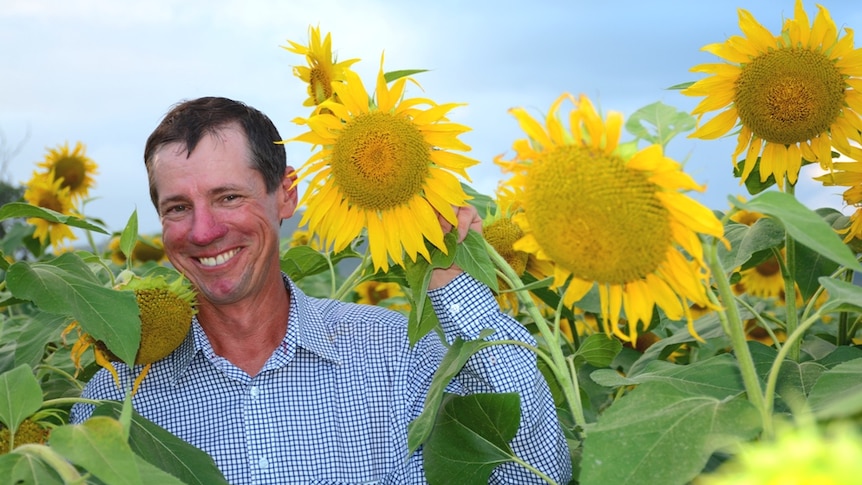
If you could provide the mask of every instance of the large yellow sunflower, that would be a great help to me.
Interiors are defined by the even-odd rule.
[[[310,118],[296,121],[311,130],[287,141],[304,141],[320,147],[298,171],[297,183],[310,178],[309,187],[299,202],[306,207],[299,226],[307,224],[310,231],[319,235],[325,250],[341,251],[366,228],[371,257],[375,269],[389,270],[389,259],[402,266],[405,252],[413,261],[418,253],[430,259],[425,243],[426,239],[439,249],[446,251],[437,212],[454,225],[456,221],[453,206],[466,206],[468,198],[455,174],[469,180],[465,169],[478,161],[448,150],[468,151],[469,147],[457,138],[470,128],[450,122],[445,115],[458,104],[437,104],[428,99],[418,98],[402,99],[407,78],[399,78],[388,87],[383,74],[382,57],[373,104],[359,76],[350,70],[345,73],[346,83],[332,83],[340,102],[325,100]]]
[[[303,106],[315,106],[330,98],[333,93],[332,82],[344,82],[346,73],[351,65],[360,59],[351,59],[337,63],[333,57],[331,45],[331,36],[328,32],[321,43],[320,28],[309,26],[309,42],[307,46],[288,40],[290,46],[281,46],[287,51],[306,56],[308,66],[295,66],[293,70],[294,75],[308,84],[308,91],[309,97],[304,101]]]
[[[817,161],[825,168],[831,166],[831,146],[843,151],[849,149],[849,140],[859,140],[862,123],[859,114],[862,110],[862,49],[854,49],[853,30],[845,27],[846,35],[840,38],[827,9],[821,6],[811,26],[800,0],[796,0],[795,18],[787,19],[779,35],[773,35],[746,10],[739,9],[739,25],[745,36],[732,36],[726,42],[707,45],[703,49],[729,62],[697,65],[691,71],[711,74],[681,92],[693,96],[706,96],[692,112],[701,119],[706,112],[723,110],[689,136],[707,139],[717,138],[729,132],[739,122],[738,144],[732,155],[732,161],[736,167],[740,154],[746,154],[741,180],[747,180],[760,156],[760,181],[766,181],[771,174],[781,189],[785,178],[795,185],[802,160]]]
[[[49,150],[44,159],[38,166],[53,174],[55,178],[62,181],[61,186],[69,189],[69,196],[74,200],[81,200],[87,196],[90,188],[94,186],[95,182],[92,176],[97,173],[97,165],[93,160],[86,156],[86,147],[79,141],[71,151],[68,143]]]
[[[862,240],[862,149],[852,145],[846,154],[852,161],[834,162],[831,171],[814,179],[823,183],[824,186],[843,186],[848,187],[843,193],[843,199],[847,205],[857,207],[856,211],[850,216],[850,224],[839,232],[845,235],[844,242],[851,242],[854,238]]]
[[[553,103],[544,126],[521,108],[511,110],[528,137],[514,142],[515,157],[512,161],[495,160],[503,169],[514,174],[507,184],[522,194],[523,212],[513,216],[526,235],[513,246],[555,263],[553,288],[561,288],[568,281],[563,300],[569,306],[581,299],[594,285],[598,286],[606,332],[626,341],[636,341],[639,323],[649,325],[656,304],[672,319],[687,319],[691,325],[690,303],[711,307],[704,286],[709,278],[698,233],[722,238],[723,226],[710,210],[683,194],[682,190],[704,190],[682,171],[678,163],[664,156],[660,145],[653,145],[625,160],[616,152],[624,119],[619,113],[610,113],[605,123],[585,96],[577,100],[565,93]],[[565,98],[576,105],[569,115],[570,129],[566,130],[556,114]],[[629,324],[627,334],[618,326],[623,311]]]
[[[55,178],[52,173],[42,173],[34,172],[33,176],[27,184],[24,196],[25,201],[32,205],[52,210],[65,215],[77,215],[70,194],[70,188],[63,185],[63,180]],[[52,222],[41,218],[28,218],[27,223],[35,227],[33,237],[38,239],[43,246],[49,241],[56,251],[62,251],[66,249],[65,241],[78,239],[66,224]]]

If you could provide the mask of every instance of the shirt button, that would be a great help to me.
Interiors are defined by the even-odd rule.
[[[265,457],[261,457],[258,462],[259,468],[262,469],[267,469],[269,465],[268,459]]]
[[[460,304],[456,303],[449,305],[449,310],[450,314],[454,315],[460,312],[461,308]]]
[[[250,389],[250,393],[252,398],[255,399],[257,399],[260,393],[259,389],[260,388],[256,386],[252,386]]]

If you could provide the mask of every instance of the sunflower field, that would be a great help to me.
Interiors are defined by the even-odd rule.
[[[364,80],[350,68],[360,59],[335,60],[331,35],[310,26],[307,43],[289,41],[284,49],[304,61],[293,70],[309,94],[296,121],[306,132],[278,143],[309,143],[312,156],[295,171],[302,188],[300,229],[282,239],[281,269],[310,295],[386,306],[407,316],[411,344],[439,328],[425,293],[432,269],[456,264],[494,290],[502,307],[531,331],[537,343],[531,348],[555,398],[558,419],[568,439],[574,484],[848,484],[862,477],[862,264],[862,54],[849,27],[839,28],[823,6],[810,16],[800,0],[778,33],[770,31],[744,9],[738,10],[740,34],[703,47],[716,61],[691,67],[698,79],[671,87],[700,101],[691,113],[656,101],[628,117],[598,110],[588,97],[563,92],[541,117],[517,107],[509,111],[524,133],[493,161],[506,175],[493,194],[481,194],[470,186],[469,170],[478,164],[459,137],[470,129],[447,118],[462,104],[409,96],[408,89],[423,70],[385,70],[382,55],[376,78]],[[99,171],[81,143],[52,147],[23,186],[3,186],[0,228],[0,475],[11,483],[198,484],[226,483],[210,457],[135,413],[130,401],[151,363],[170,353],[184,338],[196,306],[193,288],[167,263],[159,234],[139,234],[135,212],[123,228],[111,228],[83,210]],[[517,394],[490,394],[471,401],[443,390],[474,352],[499,343],[490,330],[481,341],[454,341],[431,386],[422,414],[408,427],[408,449],[422,451],[428,483],[486,483],[497,464],[516,462],[549,483],[556,483],[513,453],[509,444],[520,422]],[[735,135],[738,144],[726,161],[750,196],[729,199],[726,208],[707,208],[690,196],[705,189],[665,149],[680,136],[710,140]],[[69,425],[69,411],[92,373],[113,363],[137,367],[139,377],[123,402],[97,402],[93,419]],[[817,163],[824,173],[814,179],[826,187],[841,187],[850,216],[832,208],[808,208],[793,195],[802,166]],[[471,232],[461,245],[441,229],[437,216],[455,222],[454,206],[475,205],[484,219],[483,236]]]

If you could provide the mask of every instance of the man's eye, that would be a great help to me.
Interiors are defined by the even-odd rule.
[[[168,213],[179,213],[184,212],[187,208],[187,206],[183,205],[175,205],[167,208],[165,212]]]

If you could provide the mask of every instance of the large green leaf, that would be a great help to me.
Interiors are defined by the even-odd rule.
[[[609,387],[613,387],[660,382],[679,388],[692,395],[723,399],[740,395],[744,390],[742,379],[738,366],[734,358],[728,354],[721,354],[710,358],[687,365],[678,365],[663,361],[654,361],[646,365],[645,369],[638,374],[630,377],[623,377],[613,369],[599,369],[590,374],[591,378],[596,382]]]
[[[694,117],[686,112],[680,111],[673,107],[660,102],[656,102],[639,109],[628,118],[625,125],[626,130],[633,135],[650,143],[666,146],[671,139],[677,135],[694,129],[696,125]]]
[[[0,421],[14,433],[22,421],[37,411],[42,405],[42,391],[29,365],[21,365],[0,375]]]
[[[613,360],[622,349],[622,343],[617,339],[611,338],[603,333],[595,333],[583,340],[580,346],[575,353],[576,358],[596,367],[606,367],[610,365]]]
[[[66,425],[53,429],[49,439],[50,446],[73,463],[85,469],[107,485],[143,485],[136,458],[124,436],[122,425],[117,420],[99,415],[77,425]]]
[[[299,246],[288,249],[283,255],[280,262],[280,268],[284,272],[295,282],[299,281],[304,277],[320,273],[329,270],[330,267],[325,255],[314,249],[308,246]]]
[[[92,272],[70,271],[65,267],[77,267],[84,264],[76,254],[67,253],[50,262],[18,262],[12,265],[7,273],[7,283],[14,296],[32,301],[42,310],[61,315],[68,315],[77,320],[83,329],[95,339],[103,341],[112,352],[129,365],[133,365],[140,342],[141,333],[139,312],[134,293],[130,291],[120,291],[105,287],[94,282]]]
[[[3,483],[19,485],[64,485],[64,482],[58,474],[49,467],[43,461],[32,455],[14,452],[3,455],[0,455],[0,477],[7,477]]]
[[[739,243],[739,246],[734,263],[734,268],[742,266],[751,259],[754,255],[769,249],[783,246],[785,237],[785,232],[781,225],[774,220],[769,218],[761,218],[750,226],[747,226],[742,238]],[[755,265],[762,261],[754,261]]]
[[[188,485],[214,485],[227,483],[211,457],[201,450],[191,445],[133,411],[129,436],[129,443],[132,451],[150,463],[178,478]],[[106,416],[119,419],[123,405],[118,402],[107,402],[94,409],[93,416]]]
[[[3,205],[0,209],[0,221],[11,218],[23,217],[32,218],[32,217],[44,219],[50,222],[61,223],[70,226],[84,229],[104,234],[109,234],[106,230],[83,219],[76,217],[67,215],[48,209],[21,202],[14,202]]]
[[[508,444],[517,433],[520,417],[520,400],[517,393],[500,394],[473,394],[465,396],[446,394],[435,427],[423,449],[424,466],[428,484],[449,484],[478,485],[487,484],[494,468],[503,463],[518,460]]]
[[[427,296],[427,291],[431,278],[432,270],[439,268],[447,268],[453,264],[455,258],[457,234],[454,230],[443,236],[448,250],[445,254],[437,248],[430,248],[431,259],[430,263],[421,256],[417,256],[416,261],[412,261],[408,258],[404,262],[404,274],[408,284],[410,294],[411,308],[408,317],[408,339],[412,346],[439,324],[435,316],[431,321],[427,318],[430,313],[430,302]]]
[[[795,253],[795,280],[802,296],[806,300],[812,297],[820,287],[819,278],[831,275],[838,269],[839,265],[833,261],[823,256],[818,252],[811,249],[805,246],[797,245]]]
[[[837,263],[855,271],[862,271],[862,267],[853,254],[827,222],[815,212],[807,208],[791,195],[782,192],[772,191],[765,191],[747,202],[741,202],[735,199],[731,199],[732,203],[751,211],[760,212],[779,220],[789,235],[801,244]]]
[[[46,345],[59,340],[62,330],[69,322],[68,317],[44,312],[37,312],[29,315],[16,315],[6,320],[0,333],[0,354],[11,356],[9,369],[22,364],[26,364],[32,367],[39,365],[44,356]],[[0,372],[7,370],[0,365]]]
[[[610,406],[600,417],[585,439],[580,478],[581,485],[625,484],[630,485],[669,485],[689,483],[701,471],[711,455],[729,445],[755,437],[760,432],[760,416],[750,401],[741,398],[721,399],[692,392],[686,386],[670,382],[648,382],[640,385]]]
[[[495,344],[484,340],[493,331],[485,330],[479,336],[477,340],[466,341],[457,337],[448,350],[435,373],[424,403],[423,412],[408,425],[408,447],[411,454],[429,438],[437,416],[439,407],[444,395],[445,389],[454,376],[458,374],[472,355],[483,348]]]
[[[809,396],[808,403],[813,413],[821,419],[830,419],[854,416],[862,412],[862,358],[852,360],[836,366],[823,373],[813,387]]]

